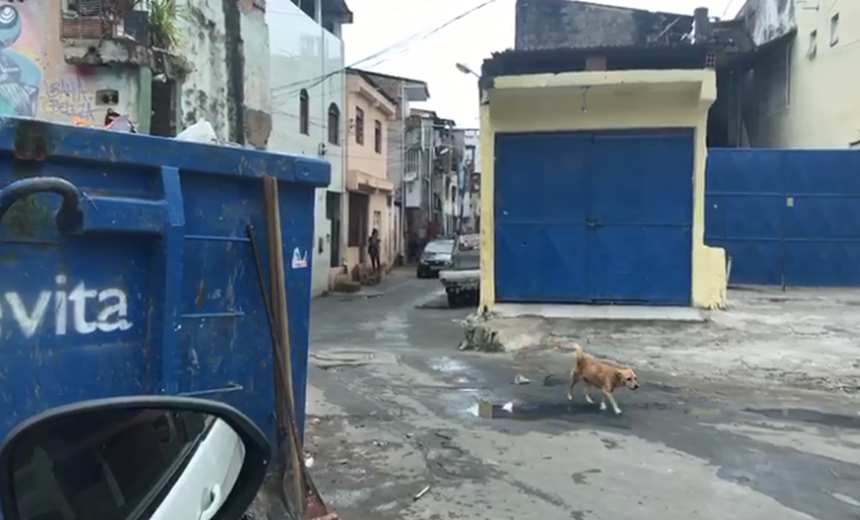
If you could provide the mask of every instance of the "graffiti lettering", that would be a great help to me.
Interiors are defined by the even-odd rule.
[[[95,119],[94,98],[93,93],[89,92],[80,77],[57,80],[46,84],[44,90],[44,99],[42,103],[42,108],[46,112],[71,118],[79,118],[90,121]]]
[[[16,292],[6,292],[0,302],[0,325],[6,324],[4,317],[15,324],[20,332],[28,339],[41,330],[51,308],[54,319],[53,327],[55,335],[62,336],[68,334],[71,325],[72,331],[78,334],[90,334],[97,331],[104,332],[127,331],[133,326],[128,319],[128,295],[120,288],[110,288],[102,290],[88,289],[83,281],[69,291],[65,290],[66,277],[59,274],[56,278],[57,287],[55,291],[43,290],[29,309],[21,295]],[[89,306],[94,302],[100,305],[94,321],[88,319]]]

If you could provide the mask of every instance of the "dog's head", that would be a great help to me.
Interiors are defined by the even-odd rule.
[[[631,368],[627,368],[617,370],[616,376],[618,380],[619,386],[623,386],[631,390],[636,390],[639,386],[636,374]]]

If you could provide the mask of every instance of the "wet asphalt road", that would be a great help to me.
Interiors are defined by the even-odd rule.
[[[469,310],[447,309],[437,280],[417,280],[404,270],[387,279],[378,297],[366,298],[328,296],[313,302],[307,445],[314,455],[313,477],[325,498],[347,520],[396,519],[518,519],[522,518],[649,519],[860,519],[860,409],[856,399],[840,395],[757,388],[736,383],[717,383],[656,373],[640,373],[641,390],[616,394],[623,414],[617,417],[586,404],[579,394],[573,404],[565,400],[564,374],[569,366],[559,364],[558,358],[516,360],[513,356],[464,353],[456,349],[463,335],[458,322]],[[484,397],[499,405],[513,401],[513,413],[496,407],[494,419],[477,418],[474,405]],[[530,378],[530,385],[512,385],[516,373]],[[416,501],[413,497],[428,485],[431,490]]]

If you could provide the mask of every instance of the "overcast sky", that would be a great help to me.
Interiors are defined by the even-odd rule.
[[[460,73],[455,67],[455,63],[462,62],[479,72],[482,60],[494,52],[514,47],[514,0],[496,0],[495,2],[422,41],[409,46],[408,51],[392,56],[377,64],[368,63],[371,70],[428,81],[432,101],[427,106],[437,111],[441,117],[453,119],[462,127],[478,127],[478,119],[476,78]],[[487,0],[346,0],[354,14],[354,23],[344,27],[346,63],[351,65],[416,33],[431,29],[482,3]],[[662,11],[691,14],[696,6],[709,7],[712,16],[733,17],[743,4],[743,0],[605,0],[598,3]]]

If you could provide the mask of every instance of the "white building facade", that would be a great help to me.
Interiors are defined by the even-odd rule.
[[[268,147],[270,151],[305,155],[323,158],[331,162],[331,183],[327,189],[318,189],[315,204],[314,227],[314,242],[311,295],[316,297],[328,289],[330,277],[344,263],[346,250],[345,237],[346,219],[344,214],[346,114],[345,64],[341,25],[352,22],[352,14],[342,0],[318,0],[322,5],[315,5],[314,0],[269,0],[266,17],[270,28],[272,131]]]
[[[481,160],[480,133],[478,129],[464,129],[464,139],[466,170],[465,186],[463,193],[463,212],[462,231],[467,232],[478,232],[480,223],[480,170]]]

